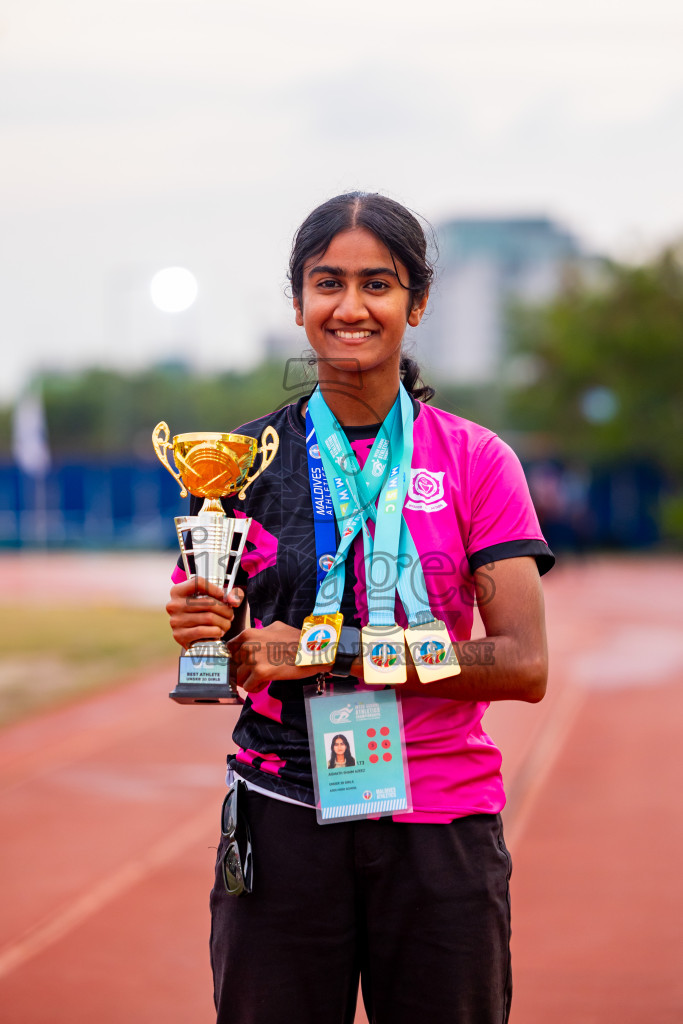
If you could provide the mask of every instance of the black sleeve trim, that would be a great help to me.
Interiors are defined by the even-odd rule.
[[[534,539],[520,539],[496,544],[472,554],[468,559],[470,569],[472,573],[480,567],[502,560],[515,557],[530,556],[535,558],[540,575],[543,575],[551,569],[555,563],[555,556],[546,544],[542,541]]]

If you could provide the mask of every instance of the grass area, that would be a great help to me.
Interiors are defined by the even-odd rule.
[[[78,695],[108,688],[129,674],[165,659],[172,660],[178,649],[172,640],[166,615],[159,610],[92,605],[55,607],[46,602],[46,610],[37,623],[35,608],[28,610],[24,601],[16,605],[0,604],[0,725],[4,725],[38,710],[64,702]]]

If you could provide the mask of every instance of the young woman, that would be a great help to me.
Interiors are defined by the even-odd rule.
[[[508,1019],[511,994],[509,892],[510,865],[499,814],[504,804],[499,751],[483,730],[481,719],[491,700],[540,701],[546,688],[547,660],[540,575],[554,562],[540,531],[520,464],[510,449],[487,429],[424,404],[434,393],[420,385],[417,366],[401,354],[405,328],[420,324],[432,279],[424,231],[409,210],[379,195],[354,193],[336,197],[311,212],[295,236],[290,265],[295,318],[318,357],[318,393],[237,429],[256,438],[271,423],[281,437],[278,457],[241,500],[225,500],[228,513],[254,517],[242,570],[253,623],[229,641],[239,684],[249,694],[233,736],[239,750],[229,757],[229,770],[247,785],[246,810],[254,852],[253,892],[241,898],[227,894],[221,875],[231,837],[222,837],[212,898],[212,959],[218,1022],[248,1024],[349,1024],[353,1021],[359,976],[368,1017],[375,1024],[500,1024]],[[400,690],[412,808],[408,814],[317,824],[303,693],[317,669],[293,664],[304,620],[315,607],[319,576],[307,446],[307,415],[328,410],[340,445],[356,455],[345,463],[351,477],[367,464],[383,471],[376,439],[401,408],[409,458],[400,530],[417,553],[417,575],[427,595],[429,616],[445,623],[462,670],[425,686],[407,655],[407,680]],[[178,573],[168,606],[174,637],[184,648],[197,639],[225,634],[243,591],[223,597],[221,589],[205,585],[206,600],[188,602],[198,583]],[[368,621],[367,534],[360,528],[346,552],[341,607],[345,626],[365,627]],[[339,660],[359,690],[372,667],[360,655]],[[487,636],[469,641],[476,595]],[[407,626],[401,600],[391,590],[392,621]],[[382,509],[373,507],[371,531],[380,529]]]
[[[333,737],[330,747],[330,755],[327,767],[331,770],[340,767],[352,767],[356,765],[356,761],[352,754],[349,742],[346,736],[342,734],[338,734]]]

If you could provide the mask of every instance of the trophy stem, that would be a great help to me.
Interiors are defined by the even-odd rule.
[[[187,653],[197,657],[215,657],[230,658],[226,643],[222,640],[204,639],[196,641],[187,649]]]
[[[198,515],[175,517],[175,523],[184,566],[187,576],[198,575],[228,591],[233,587],[252,520],[248,517],[238,519],[226,516],[222,509],[220,513],[201,511]],[[194,568],[190,563],[190,556],[193,560]]]
[[[252,519],[227,517],[221,507],[220,512],[202,511],[197,515],[175,517],[175,522],[184,568],[188,577],[199,576],[229,592],[234,586]],[[170,695],[178,703],[243,703],[242,699],[230,678],[229,666],[230,658],[226,644],[221,640],[199,639],[180,657],[178,686]]]
[[[205,498],[204,502],[200,510],[200,514],[209,512],[220,515],[225,517],[226,515],[220,499],[218,498]]]

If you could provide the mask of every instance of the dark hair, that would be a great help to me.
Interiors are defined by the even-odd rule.
[[[347,737],[343,734],[336,734],[332,739],[330,749],[330,759],[328,763],[328,768],[332,769],[337,766],[336,758],[336,754],[334,750],[334,746],[337,740],[340,739],[345,743],[345,751],[344,755],[345,761],[345,766],[355,766],[355,759],[351,753],[350,745]]]
[[[369,230],[386,246],[393,258],[406,266],[409,276],[408,283],[398,281],[410,294],[411,308],[425,296],[433,279],[434,268],[427,255],[427,241],[424,230],[416,216],[396,201],[376,193],[351,192],[334,197],[313,210],[300,226],[294,237],[289,266],[289,277],[294,298],[301,301],[303,286],[303,273],[305,262],[324,253],[338,233],[360,227]],[[402,354],[400,366],[401,379],[407,391],[417,400],[428,401],[435,395],[434,389],[422,382],[418,363]]]

